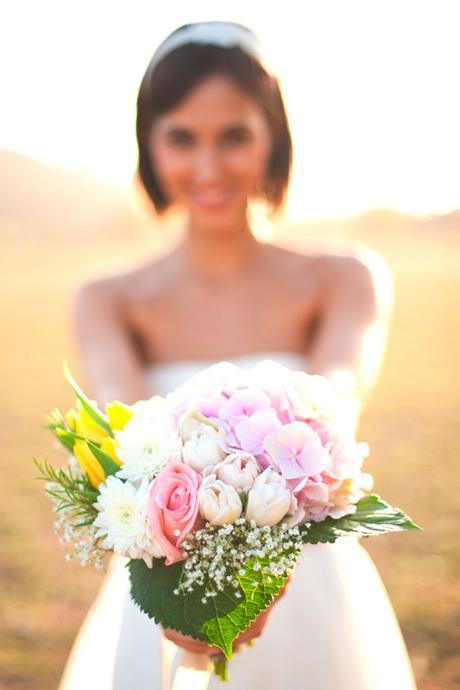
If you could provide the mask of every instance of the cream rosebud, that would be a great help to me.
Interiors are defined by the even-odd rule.
[[[258,464],[255,458],[252,454],[240,451],[236,451],[228,456],[216,466],[215,471],[217,478],[227,484],[232,486],[238,491],[249,491],[260,471]]]
[[[225,441],[223,431],[208,424],[200,424],[191,432],[189,440],[185,441],[182,451],[183,461],[190,466],[196,471],[201,473],[209,465],[215,465],[222,461],[226,455],[226,451],[222,447]]]
[[[201,425],[208,425],[218,431],[219,427],[214,421],[205,417],[198,409],[190,408],[181,417],[179,425],[179,431],[182,442],[185,442],[191,439],[192,433]]]
[[[242,509],[242,503],[236,490],[231,486],[217,479],[215,474],[211,474],[203,480],[198,495],[200,510],[202,516],[213,525],[222,525],[234,522],[241,515]]]
[[[285,516],[289,509],[291,504],[291,493],[287,486],[283,477],[279,474],[270,468],[266,468],[256,479],[253,486],[249,492],[246,513],[246,517],[255,521],[257,526],[262,526],[266,525],[271,526],[276,525]]]

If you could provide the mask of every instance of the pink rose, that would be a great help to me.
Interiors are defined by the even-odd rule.
[[[153,538],[158,542],[166,556],[166,566],[185,559],[184,555],[179,545],[193,528],[197,520],[199,504],[198,499],[198,492],[201,482],[201,477],[189,466],[182,463],[173,462],[166,464],[153,483],[151,488],[147,506],[147,513]]]

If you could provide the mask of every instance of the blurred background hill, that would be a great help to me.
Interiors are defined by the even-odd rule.
[[[136,220],[125,194],[121,194],[113,184],[101,182],[86,174],[50,165],[14,151],[0,150],[0,226],[3,239],[37,241],[49,241],[65,237],[65,242],[84,241],[95,231],[99,240],[115,240],[129,232]]]
[[[143,214],[127,190],[110,183],[101,181],[88,174],[51,165],[17,152],[0,149],[0,225],[2,239],[16,241],[25,239],[43,241],[62,238],[67,242],[85,242],[91,239],[96,242],[125,240],[132,239],[137,242],[136,232],[142,234],[148,224],[148,215],[145,208]],[[276,225],[281,229],[295,234],[298,227],[300,232],[317,236],[318,232],[328,236],[353,238],[384,246],[395,239],[412,240],[411,232],[415,232],[419,241],[423,238],[429,238],[433,232],[441,243],[460,233],[460,209],[443,214],[413,216],[386,208],[369,210],[359,215],[341,218],[314,220],[291,224],[282,218]]]
[[[33,455],[59,463],[65,460],[42,425],[48,412],[56,405],[65,411],[73,402],[61,373],[61,362],[68,358],[77,374],[82,374],[73,348],[71,330],[71,299],[76,285],[89,273],[108,270],[168,249],[178,234],[152,220],[136,196],[82,174],[56,168],[4,150],[0,154],[0,272],[2,277],[0,330],[2,395],[0,401],[2,500],[0,504],[0,534],[1,538],[0,583],[2,606],[0,660],[0,688],[11,690],[48,690],[55,687],[76,631],[101,581],[101,575],[64,561],[62,549],[52,534],[52,515],[31,459]],[[460,403],[459,376],[460,327],[460,210],[444,215],[414,217],[383,209],[373,210],[359,216],[292,225],[281,219],[276,225],[272,241],[307,252],[319,242],[346,246],[358,242],[377,249],[389,263],[395,280],[395,306],[393,326],[381,379],[363,416],[358,436],[371,444],[370,471],[375,475],[377,488],[391,502],[404,508],[425,529],[421,534],[385,536],[366,544],[383,576],[401,623],[421,690],[453,690],[460,687],[460,599],[458,535],[459,456],[460,444],[458,429]]]

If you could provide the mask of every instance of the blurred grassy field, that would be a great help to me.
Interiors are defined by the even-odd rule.
[[[460,270],[460,227],[414,226],[405,220],[367,218],[354,225],[314,227],[288,232],[278,239],[301,249],[311,236],[338,234],[363,241],[380,250],[391,266],[395,278],[396,304],[393,327],[381,380],[362,419],[359,437],[372,445],[368,469],[375,475],[377,490],[391,502],[404,508],[424,529],[423,533],[382,537],[365,543],[381,572],[395,606],[410,651],[420,690],[453,690],[460,687],[460,598],[458,532],[459,502],[459,434]],[[59,463],[64,458],[41,425],[52,407],[67,408],[73,401],[61,374],[61,360],[69,359],[78,375],[79,368],[70,338],[69,303],[71,292],[87,265],[109,267],[116,262],[145,253],[149,240],[140,233],[117,241],[70,238],[68,243],[31,235],[25,241],[10,231],[0,243],[0,269],[2,277],[0,333],[2,347],[0,413],[1,437],[0,474],[1,479],[0,530],[2,549],[0,564],[1,611],[0,688],[12,690],[48,690],[55,688],[73,637],[101,581],[101,575],[64,560],[62,550],[51,532],[52,516],[42,485],[34,481],[33,455]]]

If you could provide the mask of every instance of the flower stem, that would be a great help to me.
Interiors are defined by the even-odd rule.
[[[212,655],[213,668],[214,674],[220,678],[222,682],[228,682],[228,662],[224,655],[220,654]]]

